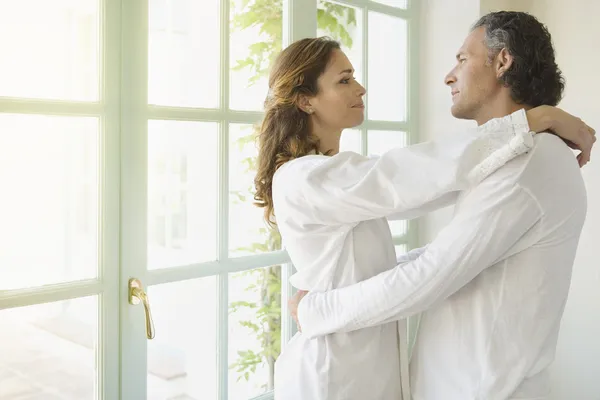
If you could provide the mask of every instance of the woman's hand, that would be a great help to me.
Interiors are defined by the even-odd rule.
[[[560,137],[573,149],[580,150],[580,154],[576,157],[581,168],[590,161],[590,157],[593,146],[596,140],[594,129],[590,127],[580,119],[558,108],[549,106],[540,106],[527,111],[527,117],[529,124],[531,130],[537,132],[550,131]]]

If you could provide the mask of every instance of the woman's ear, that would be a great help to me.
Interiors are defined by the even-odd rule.
[[[308,96],[302,95],[301,95],[299,99],[299,103],[298,106],[301,110],[310,115],[314,113],[314,109]]]
[[[496,57],[496,74],[498,79],[502,77],[511,67],[513,63],[513,57],[506,48],[503,48]]]

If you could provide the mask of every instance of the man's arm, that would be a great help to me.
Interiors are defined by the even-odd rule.
[[[427,309],[444,300],[464,286],[486,268],[515,253],[515,244],[527,234],[532,242],[536,237],[536,228],[542,214],[538,204],[528,191],[516,184],[510,184],[497,179],[488,179],[466,196],[458,212],[451,222],[416,260],[410,261],[362,282],[343,288],[321,293],[311,292],[300,301],[297,312],[298,320],[303,333],[311,337],[337,332],[347,332],[411,316]]]

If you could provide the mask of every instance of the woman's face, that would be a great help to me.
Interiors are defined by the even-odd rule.
[[[324,72],[318,79],[319,94],[307,100],[310,104],[314,126],[327,131],[339,131],[359,125],[364,121],[364,104],[362,98],[366,91],[353,77],[354,69],[344,52],[336,49],[332,54],[329,62]]]

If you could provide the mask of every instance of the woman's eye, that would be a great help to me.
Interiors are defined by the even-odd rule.
[[[347,84],[353,79],[355,78],[346,78],[344,79],[343,79],[339,82],[343,84]]]

